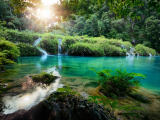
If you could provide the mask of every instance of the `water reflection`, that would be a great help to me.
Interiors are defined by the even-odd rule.
[[[133,66],[134,58],[136,57],[132,56],[127,56],[126,58],[128,62],[129,66]]]
[[[27,92],[25,94],[21,94],[16,96],[6,96],[3,98],[3,102],[5,106],[11,106],[8,108],[4,108],[3,110],[4,112],[2,113],[7,114],[12,113],[20,109],[24,109],[28,110],[29,109],[33,106],[37,104],[41,101],[43,100],[49,95],[53,92],[57,90],[59,88],[63,87],[62,83],[61,85],[60,82],[60,78],[61,78],[58,72],[59,71],[56,71],[55,67],[52,68],[47,70],[47,72],[49,72],[54,71],[51,73],[60,77],[56,79],[54,83],[53,83],[48,86],[47,87],[44,83],[43,85],[41,84],[37,84],[33,82],[31,78],[28,77],[28,81],[26,83],[22,83],[22,90],[26,90]]]
[[[62,69],[62,56],[60,55],[58,55],[58,63],[59,71],[63,70]]]
[[[43,61],[43,62],[47,60],[48,55],[42,55],[41,57],[41,61]]]

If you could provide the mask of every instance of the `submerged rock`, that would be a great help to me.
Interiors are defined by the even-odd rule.
[[[82,97],[78,97],[74,95],[68,94],[64,92],[53,92],[50,96],[43,101],[37,105],[33,107],[29,110],[19,110],[11,114],[5,115],[1,114],[0,117],[1,120],[112,120],[116,118],[113,115],[109,114],[109,111],[107,111],[101,106],[88,101]]]
[[[85,87],[91,87],[95,88],[98,87],[98,83],[96,82],[89,82],[85,84]]]
[[[141,102],[146,103],[150,103],[149,97],[148,99],[146,96],[145,96],[139,93],[129,93],[128,95],[133,98]]]

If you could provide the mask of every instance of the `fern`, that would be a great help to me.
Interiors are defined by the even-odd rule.
[[[67,83],[66,85],[65,83],[66,88],[58,88],[57,91],[60,92],[66,92],[68,94],[77,94],[77,92],[76,91],[72,91],[72,90]]]
[[[137,109],[145,111],[144,110],[143,108],[132,105],[129,105],[118,107],[118,102],[111,100],[109,100],[106,96],[102,95],[103,96],[89,96],[88,101],[91,102],[92,101],[97,104],[103,104],[104,106],[109,105],[111,109],[107,108],[110,110],[110,114],[114,113],[115,108],[116,109],[120,110],[124,110],[127,111],[122,113],[122,114],[124,117],[135,116],[139,117],[139,114],[137,113],[131,112],[134,110],[139,110]]]
[[[106,69],[101,71],[97,71],[93,69],[90,68],[90,70],[93,70],[97,74],[100,79],[98,81],[99,86],[100,86],[99,88],[100,92],[101,92],[107,96],[114,98],[114,99],[118,97],[116,96],[124,96],[129,90],[128,88],[131,86],[139,86],[141,85],[140,82],[141,79],[145,79],[146,77],[146,75],[139,73],[130,73],[130,71],[127,71],[127,70],[123,68],[123,64],[120,61],[120,68],[115,70],[116,71],[109,70],[111,69]]]
[[[128,111],[140,109],[144,111],[144,109],[143,108],[132,105],[125,105],[127,106],[122,106],[117,109],[122,110]]]

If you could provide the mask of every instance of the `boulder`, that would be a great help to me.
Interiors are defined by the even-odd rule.
[[[29,110],[19,110],[13,113],[7,115],[1,114],[0,116],[0,120],[112,120],[110,119],[114,120],[116,118],[111,114],[109,114],[110,112],[106,110],[101,106],[87,101],[87,100],[80,96],[78,96],[78,97],[74,95],[68,94],[65,92],[53,92],[50,96],[43,101],[41,102],[37,105],[33,107]]]

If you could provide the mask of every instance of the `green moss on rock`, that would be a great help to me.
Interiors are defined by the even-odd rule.
[[[52,83],[57,77],[58,76],[54,76],[46,72],[43,72],[37,75],[33,75],[32,77],[34,82],[40,82],[48,84]]]

